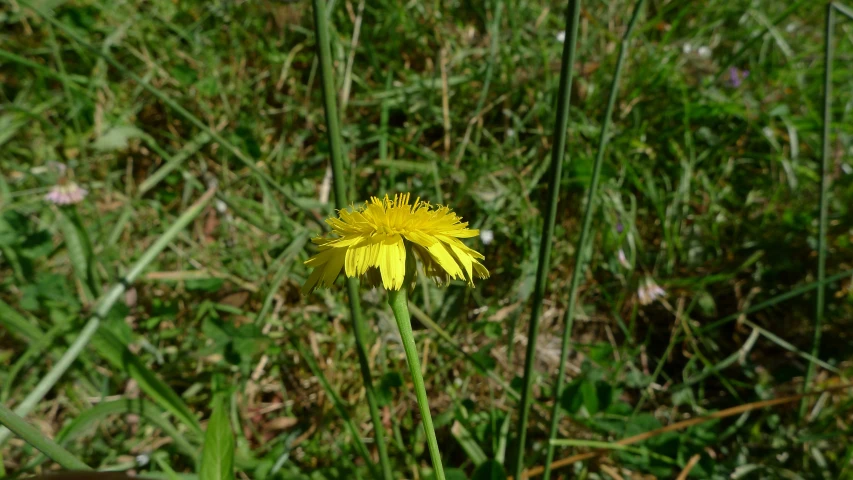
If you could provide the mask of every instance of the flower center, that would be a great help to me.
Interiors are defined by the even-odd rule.
[[[384,225],[378,225],[376,228],[376,232],[379,234],[391,236],[392,235],[404,234],[405,229],[394,226]]]

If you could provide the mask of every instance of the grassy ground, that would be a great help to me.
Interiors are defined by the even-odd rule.
[[[95,302],[209,186],[218,186],[215,200],[157,256],[101,322],[101,331],[27,418],[90,465],[148,472],[191,472],[216,393],[230,398],[240,478],[371,478],[351,433],[354,429],[376,455],[343,288],[301,296],[305,260],[314,250],[305,238],[320,231],[318,220],[331,214],[326,136],[310,9],[305,2],[38,1],[1,1],[0,66],[0,402],[14,408],[52,370],[95,308]],[[604,165],[590,268],[582,286],[561,438],[608,443],[706,413],[801,392],[814,336],[814,288],[817,254],[824,6],[804,1],[791,12],[780,1],[683,2],[649,1],[631,42]],[[477,465],[509,462],[514,441],[510,431],[521,373],[544,203],[565,8],[561,2],[360,2],[332,1],[332,42],[348,156],[350,201],[401,191],[454,207],[473,227],[493,232],[494,240],[472,239],[493,276],[473,290],[454,284],[443,290],[424,282],[414,292],[415,323],[444,461],[458,478],[469,478]],[[850,399],[843,391],[811,397],[802,412],[797,400],[653,436],[624,450],[563,468],[564,475],[592,478],[674,478],[697,455],[694,478],[839,478],[851,474]],[[566,165],[536,367],[538,372],[526,460],[531,467],[543,462],[551,392],[582,210],[618,45],[633,4],[621,1],[584,3]],[[428,457],[399,339],[382,292],[365,292],[363,304],[373,330],[369,350],[394,469],[401,478],[430,478]],[[839,20],[835,63],[828,264],[830,276],[853,269],[853,167],[851,152],[851,23]],[[853,292],[849,274],[828,284],[826,317],[813,390],[844,383],[850,367]],[[6,476],[50,468],[31,446],[13,438],[0,449]],[[89,194],[83,203],[61,210],[43,199],[59,176],[58,161]],[[641,305],[635,292],[649,275],[669,293],[651,305]],[[558,459],[589,449],[583,446],[559,448]],[[155,393],[165,384],[178,396]],[[621,247],[630,269],[618,261]]]

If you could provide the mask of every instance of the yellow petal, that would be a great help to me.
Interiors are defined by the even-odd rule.
[[[325,287],[331,287],[342,269],[345,261],[345,252],[342,250],[333,250],[333,254],[326,265],[322,268],[323,272],[323,278],[322,282]]]
[[[318,268],[315,268],[311,273],[302,288],[302,294],[307,295],[315,290],[317,286],[318,282],[322,276],[323,272],[323,268],[322,267]]]
[[[410,241],[414,243],[422,246],[428,248],[434,244],[437,240],[432,236],[416,230],[411,230],[406,232],[404,236]]]
[[[472,257],[465,252],[463,250],[452,244],[448,245],[450,250],[457,262],[464,270],[466,274],[466,278],[469,284],[473,284],[472,279],[472,264],[473,260]]]
[[[437,242],[427,249],[428,250],[433,259],[451,278],[462,278],[462,273],[460,268],[456,261],[447,249],[446,245],[440,242]]]
[[[402,286],[405,275],[405,265],[406,253],[402,238],[398,235],[394,235],[386,238],[381,244],[379,248],[379,265],[384,287],[388,290],[399,290]]]

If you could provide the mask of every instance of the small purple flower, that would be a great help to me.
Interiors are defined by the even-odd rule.
[[[624,228],[623,224],[621,222],[617,222],[617,223],[615,226],[616,231],[620,234],[623,232]]]
[[[729,78],[727,83],[730,88],[737,88],[741,86],[743,80],[745,80],[749,75],[749,70],[741,70],[736,67],[730,67],[729,72]]]
[[[69,180],[61,182],[51,188],[49,192],[45,197],[46,200],[57,205],[68,205],[80,203],[86,196],[89,192],[72,181]]]

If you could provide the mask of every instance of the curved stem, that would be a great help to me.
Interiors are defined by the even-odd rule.
[[[408,308],[406,284],[400,291],[388,291],[388,302],[392,310],[400,332],[409,368],[412,378],[426,436],[429,450],[435,472],[435,479],[440,480],[445,479],[436,437],[430,411],[424,382],[412,329],[410,315]]]

